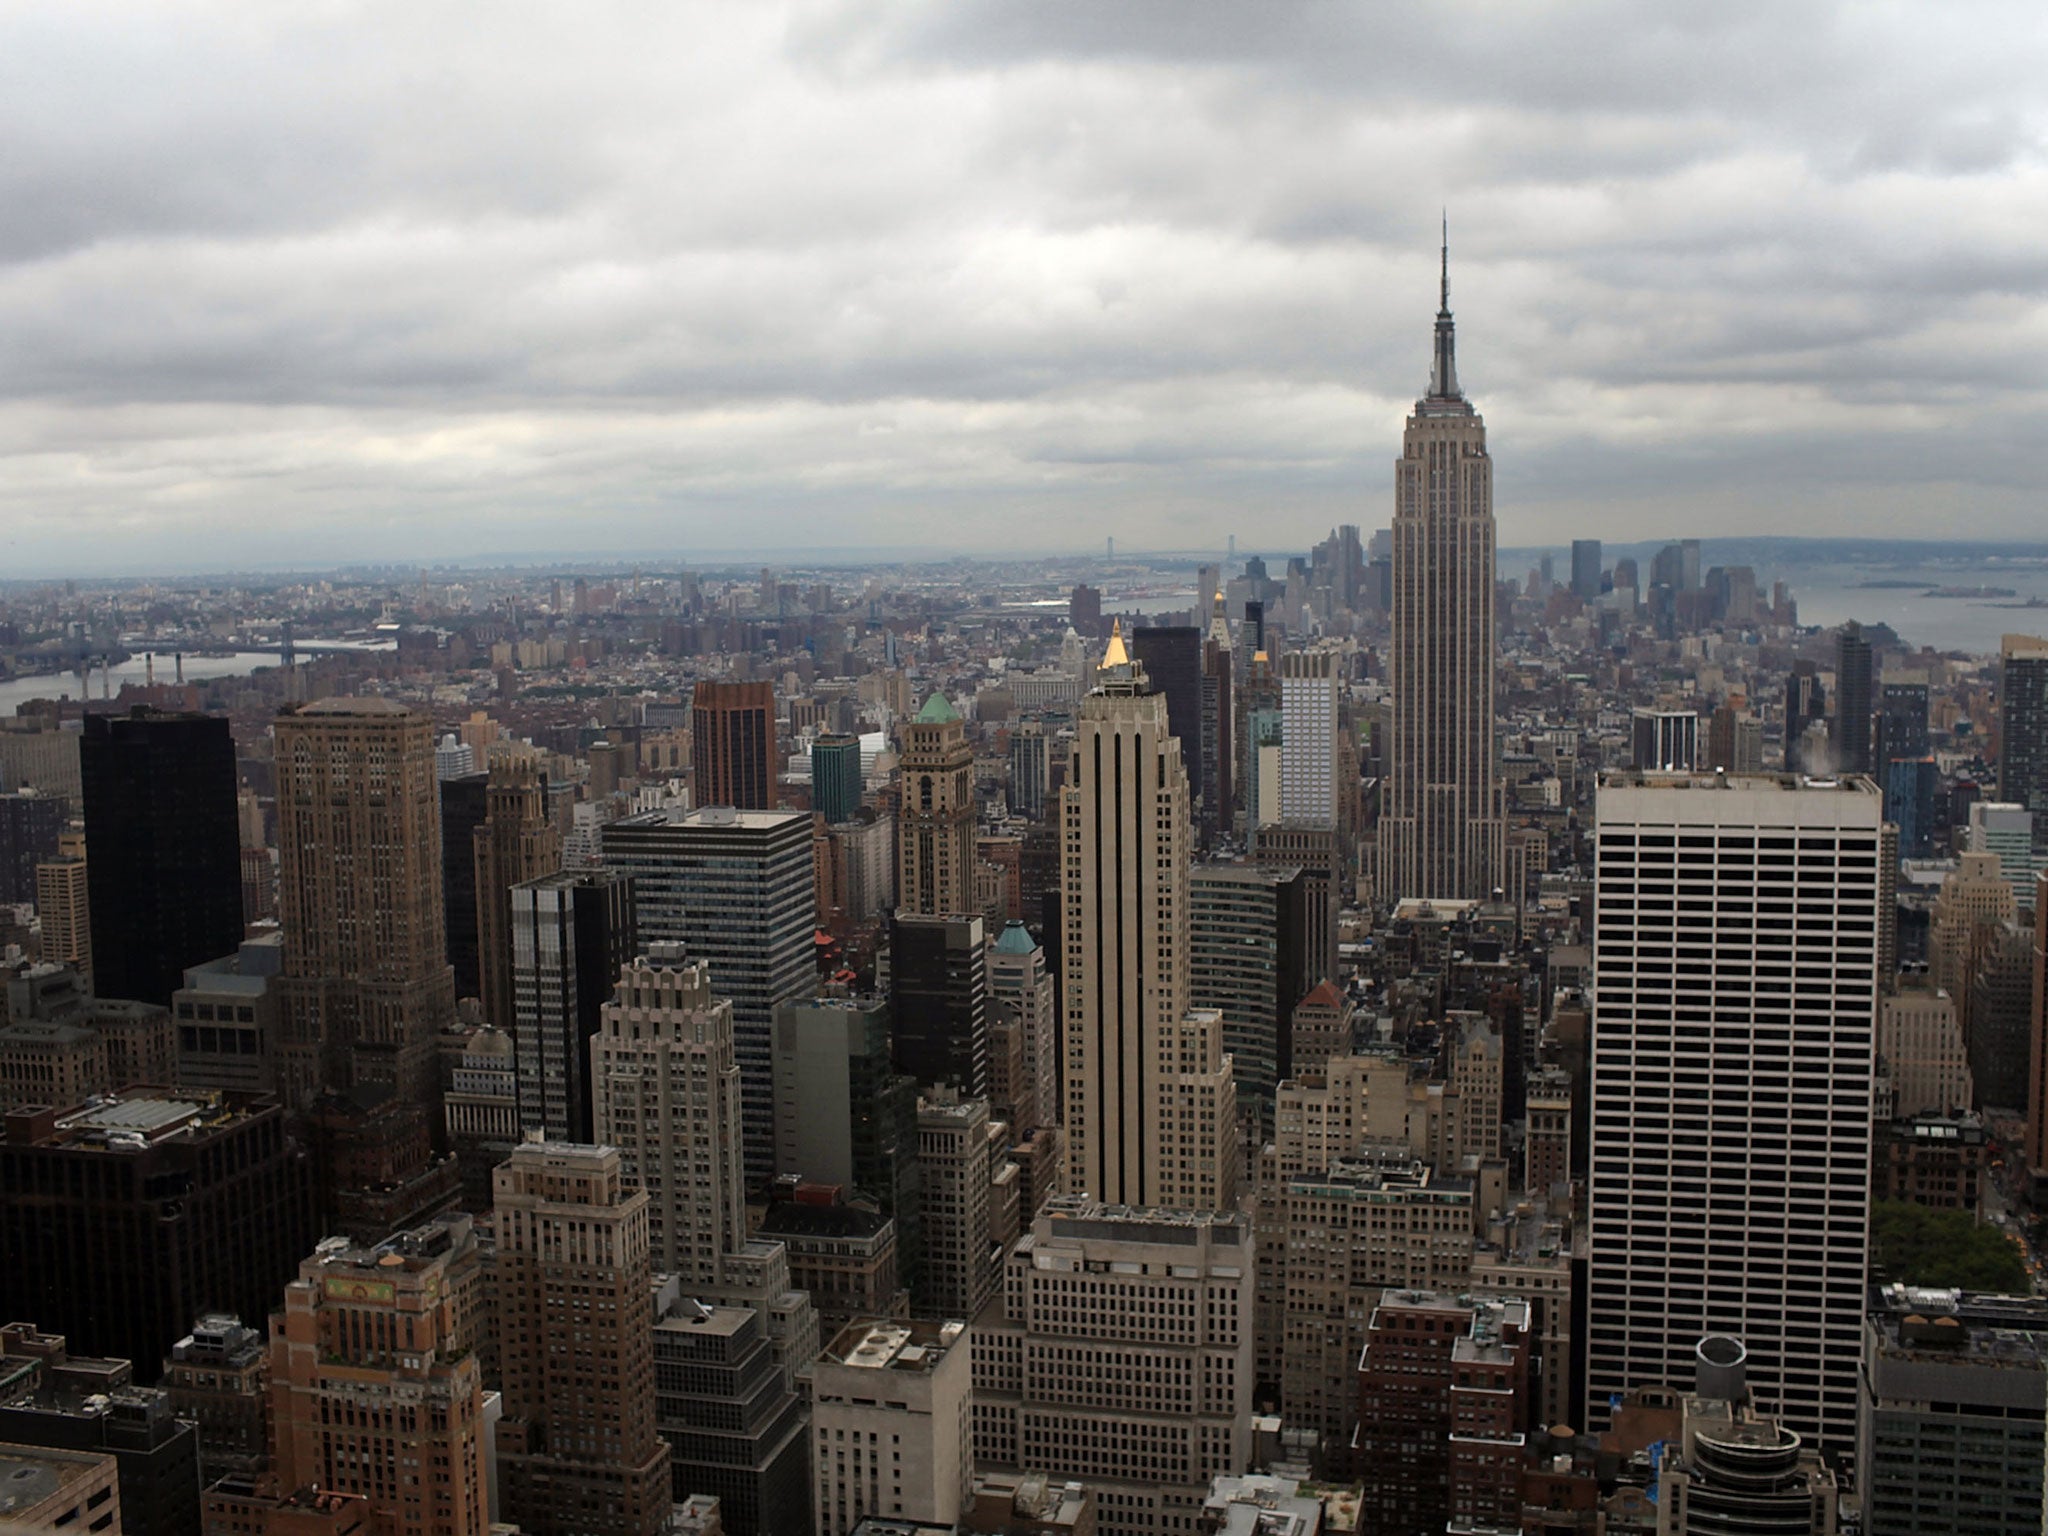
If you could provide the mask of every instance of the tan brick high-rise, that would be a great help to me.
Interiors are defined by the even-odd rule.
[[[512,886],[558,872],[563,865],[560,831],[547,818],[546,789],[536,760],[515,759],[494,765],[486,795],[486,819],[474,835],[480,997],[486,1021],[507,1031],[514,1026]]]
[[[903,730],[901,769],[902,791],[898,841],[899,867],[897,912],[909,915],[950,916],[978,911],[974,898],[976,814],[973,781],[973,750],[966,738],[964,723],[942,692],[934,692],[916,717]]]
[[[1237,1193],[1236,1099],[1229,1058],[1222,1054],[1220,1015],[1189,1012],[1189,787],[1178,744],[1167,728],[1167,706],[1113,631],[1095,689],[1082,700],[1079,729],[1061,802],[1067,1132],[1070,1188],[1112,1204],[1232,1209]]]
[[[1393,703],[1383,814],[1379,823],[1376,866],[1378,898],[1487,899],[1503,878],[1505,828],[1496,769],[1494,703],[1494,564],[1496,529],[1485,425],[1457,383],[1446,261],[1430,389],[1407,420],[1396,475],[1389,666]]]
[[[498,1247],[496,1289],[504,1415],[496,1433],[505,1519],[535,1536],[651,1536],[667,1528],[671,1498],[668,1445],[656,1431],[650,1242],[647,1193],[626,1186],[623,1160],[617,1148],[530,1141],[494,1173]]]
[[[484,1474],[483,1384],[474,1334],[481,1270],[469,1218],[457,1217],[407,1234],[376,1250],[353,1248],[338,1238],[325,1241],[286,1289],[283,1312],[273,1323],[270,1366],[276,1480],[282,1488],[317,1487],[370,1500],[383,1536],[483,1536],[489,1525]]]
[[[435,1041],[454,1014],[453,973],[445,954],[440,814],[431,717],[384,699],[340,697],[300,706],[279,716],[274,727],[284,964],[280,987],[282,1024],[278,1085],[290,1104],[303,1107],[323,1088],[382,1081],[416,1102],[431,1102],[437,1091]]]

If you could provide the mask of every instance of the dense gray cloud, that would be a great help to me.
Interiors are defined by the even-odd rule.
[[[9,14],[0,87],[0,574],[551,550],[685,555],[815,546],[1001,550],[1219,546],[1230,533],[1302,546],[1336,520],[1384,523],[1402,414],[1426,374],[1438,206],[1450,204],[1462,374],[1492,428],[1504,544],[1693,532],[2035,536],[2048,420],[2048,176],[2042,95],[2048,24],[2038,6],[1543,3],[1475,8],[1172,0],[843,3],[121,5],[73,1]]]

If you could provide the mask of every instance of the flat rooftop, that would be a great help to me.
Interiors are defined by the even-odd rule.
[[[824,1357],[834,1364],[857,1369],[919,1371],[934,1369],[964,1332],[966,1324],[956,1321],[865,1319],[848,1323],[824,1350]]]

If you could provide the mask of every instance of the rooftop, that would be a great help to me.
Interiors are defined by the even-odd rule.
[[[847,1324],[824,1350],[824,1359],[850,1368],[923,1372],[935,1368],[966,1330],[960,1321],[859,1319]]]
[[[300,705],[293,713],[301,717],[338,716],[382,716],[409,715],[413,713],[409,706],[393,700],[371,696],[336,696]]]

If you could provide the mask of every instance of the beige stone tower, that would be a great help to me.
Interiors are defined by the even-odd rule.
[[[622,1150],[629,1173],[649,1195],[651,1244],[656,1269],[679,1276],[687,1293],[704,1295],[721,1285],[722,1261],[746,1243],[741,1074],[734,1043],[732,1003],[713,994],[705,963],[684,961],[680,944],[657,944],[625,970],[589,1049],[596,1140]]]
[[[1504,829],[1495,757],[1494,616],[1495,516],[1484,422],[1458,386],[1448,288],[1447,251],[1430,389],[1408,419],[1396,472],[1390,665],[1393,702],[1384,813],[1379,824],[1376,867],[1379,898],[1486,899],[1504,878]]]
[[[379,1081],[422,1104],[437,1096],[436,1040],[454,1015],[453,974],[445,953],[440,810],[431,717],[378,697],[337,697],[303,705],[279,716],[274,726],[279,838],[279,893],[284,942],[279,1085],[289,1104],[302,1107],[323,1088]]]
[[[562,867],[561,832],[547,818],[546,789],[536,759],[520,755],[494,765],[486,795],[486,820],[474,832],[474,848],[480,993],[485,1020],[501,1029],[511,1029],[515,1023],[511,890],[514,885],[558,872]]]
[[[1114,628],[1094,690],[1085,697],[1061,808],[1067,1123],[1070,1187],[1110,1204],[1225,1209],[1236,1200],[1236,1102],[1218,1019],[1189,1014],[1189,791],[1178,743],[1168,732],[1166,699],[1155,694]]]
[[[976,817],[973,784],[973,755],[961,718],[941,692],[934,691],[914,720],[904,726],[901,764],[902,806],[899,824],[898,913],[943,916],[973,912]]]

